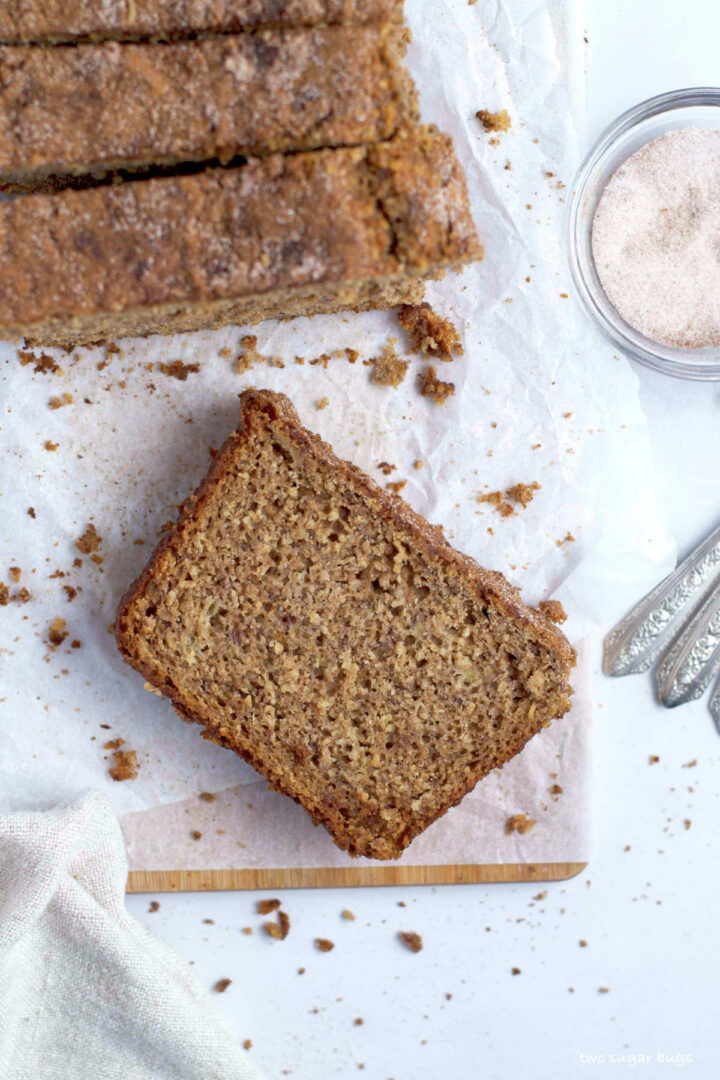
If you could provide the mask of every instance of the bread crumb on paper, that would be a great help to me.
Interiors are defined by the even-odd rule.
[[[500,133],[507,132],[511,127],[511,118],[507,109],[504,108],[494,113],[484,109],[478,110],[475,115],[482,125],[485,131],[489,133]]]
[[[386,386],[396,388],[404,381],[410,362],[398,355],[395,349],[395,339],[391,338],[388,344],[383,347],[378,357],[372,359],[372,369],[370,377],[371,381],[377,385]]]
[[[410,339],[412,352],[431,356],[447,362],[453,361],[453,354],[462,355],[463,349],[458,331],[450,320],[438,315],[426,301],[418,305],[402,305],[398,311],[398,320]]]
[[[418,383],[421,396],[432,398],[438,406],[443,405],[447,399],[455,394],[455,384],[439,380],[437,370],[434,366],[429,365],[426,370],[420,373],[418,377]]]
[[[114,765],[109,771],[111,778],[117,782],[131,781],[137,778],[138,774],[138,769],[137,752],[133,750],[126,751],[116,750],[113,755]]]
[[[535,819],[530,819],[523,813],[513,815],[506,820],[505,827],[505,831],[508,835],[516,832],[521,835],[523,835],[532,830],[537,823]]]
[[[335,946],[333,942],[328,939],[320,938],[315,938],[315,944],[316,948],[321,952],[325,953],[329,952],[333,950]]]

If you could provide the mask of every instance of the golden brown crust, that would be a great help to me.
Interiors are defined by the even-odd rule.
[[[0,42],[11,44],[113,39],[132,40],[147,38],[172,39],[204,31],[230,32],[267,25],[284,26],[344,23],[359,24],[402,21],[402,0],[101,0],[3,0],[0,4]]]
[[[116,622],[117,644],[128,662],[140,670],[149,683],[171,699],[177,711],[186,719],[205,726],[205,738],[232,749],[263,774],[272,786],[304,806],[316,822],[326,827],[338,845],[351,853],[382,859],[397,857],[412,839],[463,798],[487,772],[513,757],[547,721],[531,713],[520,730],[512,731],[485,756],[482,766],[458,776],[455,787],[446,794],[441,805],[419,817],[409,815],[401,835],[361,835],[335,804],[332,797],[314,798],[299,793],[290,776],[267,766],[262,747],[232,737],[219,719],[183,697],[161,668],[138,654],[132,611],[150,585],[172,566],[204,509],[214,501],[218,487],[250,441],[262,415],[328,474],[348,483],[376,515],[391,524],[394,532],[423,554],[425,561],[441,566],[445,578],[454,576],[459,588],[476,596],[524,628],[530,640],[556,658],[561,680],[566,678],[575,661],[575,652],[560,632],[545,616],[523,604],[517,593],[500,574],[485,570],[449,546],[439,530],[413,512],[402,500],[384,491],[356,467],[338,459],[328,445],[300,425],[296,412],[287,397],[269,392],[250,390],[242,395],[241,425],[224,444],[202,486],[184,503],[177,526],[161,543],[142,574],[122,600]],[[566,698],[557,715],[570,707]]]
[[[218,324],[233,317],[239,306],[245,322],[274,314],[283,316],[282,293],[306,295],[306,305],[291,314],[373,305],[373,291],[381,297],[387,283],[406,277],[425,277],[481,256],[468,206],[465,182],[448,138],[429,128],[419,128],[376,147],[319,151],[253,160],[239,169],[216,169],[197,174],[16,199],[0,206],[0,336],[77,344],[97,337],[96,326],[115,336],[155,332],[163,327],[142,318],[145,311],[175,309],[179,320],[187,307],[210,305],[207,317],[192,318],[189,328]],[[242,299],[277,294],[273,307],[242,308]],[[330,288],[332,308],[316,302],[312,292]]]
[[[89,174],[96,180],[113,171],[143,170],[201,161],[228,162],[234,157],[375,143],[392,137],[400,127],[417,121],[417,105],[412,80],[401,62],[406,44],[399,27],[333,27],[293,30],[272,30],[163,45],[110,43],[64,47],[0,47],[0,190],[15,191],[57,188],[60,182]]]

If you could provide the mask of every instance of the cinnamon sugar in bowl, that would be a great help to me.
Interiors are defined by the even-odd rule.
[[[566,247],[574,287],[583,305],[612,343],[631,357],[663,373],[695,380],[720,380],[720,298],[714,284],[720,281],[720,88],[699,88],[672,92],[649,99],[623,114],[603,133],[579,169],[569,198],[566,219]]]

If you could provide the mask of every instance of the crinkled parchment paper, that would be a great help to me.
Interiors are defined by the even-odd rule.
[[[456,546],[511,577],[531,603],[555,593],[567,606],[571,639],[588,638],[608,582],[607,569],[666,557],[647,553],[655,512],[642,492],[649,460],[634,378],[627,365],[599,345],[570,299],[560,236],[564,198],[577,158],[575,122],[583,106],[572,94],[582,61],[581,28],[565,19],[563,5],[521,0],[506,5],[448,0],[407,0],[414,38],[408,59],[420,86],[424,117],[451,133],[466,171],[477,225],[487,251],[484,263],[428,287],[429,300],[462,329],[465,354],[439,371],[456,384],[456,395],[440,408],[417,393],[418,359],[399,390],[371,385],[368,366],[333,357],[326,368],[308,361],[349,345],[370,359],[392,335],[406,345],[393,313],[350,314],[260,326],[259,350],[284,359],[284,369],[263,365],[239,377],[233,366],[242,329],[121,343],[118,355],[83,348],[73,356],[54,353],[63,373],[43,374],[21,365],[13,346],[0,351],[0,580],[33,593],[31,602],[0,607],[0,808],[38,807],[92,787],[104,791],[123,820],[135,869],[346,865],[349,861],[293,802],[268,791],[266,783],[231,753],[202,741],[199,727],[184,724],[120,659],[109,629],[119,597],[143,567],[162,528],[207,470],[209,447],[218,447],[237,422],[237,394],[251,383],[289,393],[306,424],[381,482],[408,479],[403,494],[418,511],[443,527]],[[587,858],[588,735],[592,698],[587,662],[575,674],[575,708],[414,843],[402,860],[408,863],[555,861]],[[535,480],[542,486],[531,505],[504,519],[477,494]],[[111,753],[102,746],[118,736],[139,755],[140,772],[135,782],[116,783],[108,777]],[[512,129],[496,138],[484,132],[474,115],[479,108],[510,110]],[[74,546],[90,520],[101,537],[100,564]],[[504,820],[520,811],[539,822],[526,836],[505,835]],[[178,359],[201,366],[183,382],[162,374],[156,365]],[[48,647],[48,626],[58,616],[66,620],[69,637],[57,648]],[[49,398],[71,394],[73,402],[53,411]],[[398,466],[388,479],[377,470],[381,460]],[[20,585],[10,583],[10,566],[23,570]],[[220,794],[214,804],[197,801],[204,791]],[[62,586],[78,590],[71,602]]]

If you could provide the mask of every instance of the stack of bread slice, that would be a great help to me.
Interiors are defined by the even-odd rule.
[[[0,335],[69,347],[115,336],[178,331],[345,309],[380,308],[419,301],[424,280],[482,256],[468,206],[465,181],[449,139],[432,127],[419,126],[417,96],[404,62],[407,37],[400,0],[104,0],[27,0],[22,4],[0,2],[0,189],[15,196],[0,205]]]

